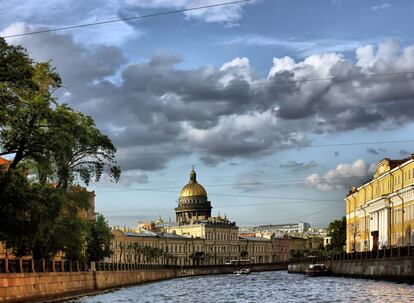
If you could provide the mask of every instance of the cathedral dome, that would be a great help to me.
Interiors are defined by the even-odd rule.
[[[197,182],[196,177],[196,173],[193,168],[190,174],[190,180],[182,189],[180,194],[180,198],[195,197],[207,197],[207,193],[203,186]]]

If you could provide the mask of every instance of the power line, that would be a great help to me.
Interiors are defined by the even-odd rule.
[[[174,14],[184,12],[199,10],[230,5],[232,5],[250,2],[252,0],[241,0],[237,1],[227,2],[195,7],[163,12],[149,14],[123,18],[119,18],[115,19],[96,22],[82,24],[62,27],[36,31],[3,36],[3,38],[9,38],[25,36],[60,31],[72,29],[89,27],[94,26],[107,24],[120,22],[147,18],[160,16]]]
[[[315,212],[309,213],[310,214],[295,216],[297,217],[284,218],[285,222],[291,221],[293,220],[297,220],[301,218],[307,218],[315,216],[327,211],[328,210],[340,208],[343,205],[331,205],[333,206],[325,207]],[[282,222],[281,224],[283,224]]]
[[[307,203],[307,201],[301,201],[303,202],[296,201],[298,202],[284,202],[284,204],[283,205],[279,205],[274,203],[257,203],[237,204],[233,204],[215,205],[214,208],[238,208],[254,206],[278,206],[291,205]],[[174,209],[172,208],[133,208],[131,209],[107,210],[101,210],[101,212],[116,213],[140,211],[171,211]],[[328,200],[330,201],[324,201],[325,202],[335,203],[339,201]],[[315,200],[314,202],[324,202],[320,200],[319,200]],[[332,206],[328,206],[326,209],[330,208]]]
[[[274,147],[263,148],[259,151],[274,150],[284,150],[295,149],[310,148],[333,147],[349,146],[366,145],[390,144],[403,143],[413,143],[414,140],[397,140],[393,141],[382,141],[360,142],[341,143],[331,144],[322,144],[304,145],[294,146]],[[213,149],[211,150],[203,150],[181,151],[176,151],[154,152],[148,152],[140,153],[134,152],[134,155],[140,155],[138,156],[147,155],[152,155],[150,156],[168,154],[168,155],[177,154],[181,154],[204,153],[211,153],[228,152],[230,149]],[[127,154],[118,154],[117,157],[125,157],[130,156]]]
[[[321,202],[332,202],[332,199],[315,199],[303,197],[294,197],[272,196],[249,195],[234,194],[216,193],[215,193],[210,193],[207,195],[212,196],[223,196],[227,197],[248,198],[260,199],[283,200],[304,201]],[[169,193],[173,193],[177,194],[177,190],[156,189],[154,188],[133,188],[135,189],[125,190],[103,191],[103,193],[111,193],[126,192],[141,191],[164,192]]]
[[[209,184],[203,184],[203,186],[208,187],[236,186],[260,186],[268,184],[281,184],[302,182],[309,181],[306,177],[305,179],[279,179],[264,181],[251,182],[231,183]],[[110,186],[113,188],[126,188],[124,189],[119,189],[113,190],[101,191],[102,193],[113,192],[123,192],[144,190],[145,191],[156,191],[175,192],[179,191],[182,187],[174,187],[152,188],[132,188],[129,186]],[[334,177],[329,177],[329,180],[342,180],[355,179],[355,176],[338,176]],[[106,188],[106,186],[94,186],[97,187]],[[210,195],[215,195],[214,193]],[[166,183],[168,182],[163,182]]]

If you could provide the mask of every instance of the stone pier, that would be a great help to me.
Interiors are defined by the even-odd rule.
[[[233,273],[239,266],[215,266],[162,269],[117,270],[103,271],[63,272],[58,272],[0,273],[0,303],[11,302],[42,302],[49,300],[81,295],[125,286],[136,285],[141,283],[165,280],[175,278],[202,275]],[[264,271],[283,270],[287,269],[287,263],[282,264],[266,264],[249,266],[252,271]]]

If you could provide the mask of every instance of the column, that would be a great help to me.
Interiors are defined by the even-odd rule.
[[[386,214],[386,210],[384,207],[383,212],[383,245],[386,245],[387,239],[387,225]]]
[[[389,228],[390,224],[389,215],[389,208],[385,208],[384,213],[384,245],[388,246],[390,242],[389,235]]]
[[[379,210],[378,213],[378,240],[379,244],[378,242],[379,249],[382,245],[383,236],[382,231],[382,224],[383,226],[382,221],[383,217],[382,214],[383,214],[382,210]]]
[[[373,222],[374,221],[373,218],[373,213],[370,213],[369,220],[368,218],[369,222],[369,235],[368,235],[370,240],[369,243],[369,250],[372,250],[373,246],[373,238],[371,234],[371,233],[374,229]]]

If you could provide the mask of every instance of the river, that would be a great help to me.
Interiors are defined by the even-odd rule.
[[[240,276],[232,275],[219,275],[183,278],[145,284],[140,286],[130,287],[97,295],[85,297],[69,302],[76,303],[103,303],[126,302],[146,302],[150,303],[173,302],[195,302],[199,303],[238,302],[258,302],[262,303],[273,302],[362,302],[414,302],[414,285],[379,281],[332,277],[319,277],[311,278],[298,274],[289,274],[285,271],[276,271],[274,272],[263,272]]]

